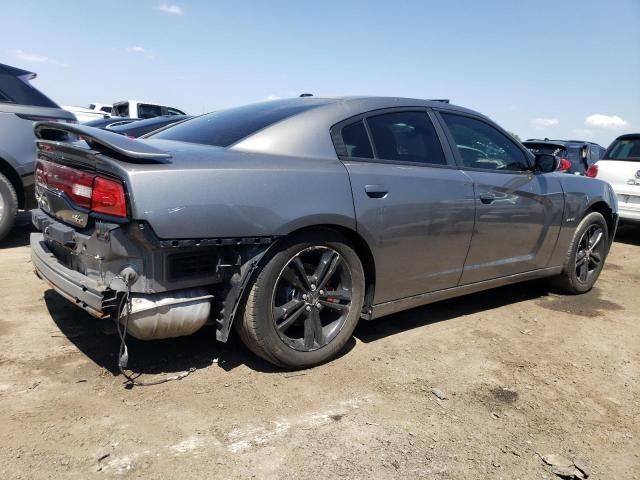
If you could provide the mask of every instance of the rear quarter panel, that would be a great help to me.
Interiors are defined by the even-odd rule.
[[[183,153],[190,156],[190,161],[174,165],[128,166],[118,174],[125,177],[129,193],[133,219],[147,221],[156,234],[163,239],[193,238],[220,238],[266,236],[280,236],[310,225],[333,224],[355,229],[355,216],[349,179],[344,165],[337,160],[275,156],[245,152],[233,152],[221,149],[211,157],[205,152],[195,150]]]

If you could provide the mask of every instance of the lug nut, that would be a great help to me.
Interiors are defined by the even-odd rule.
[[[324,290],[320,289],[322,290],[319,290],[319,294],[322,295],[324,295]]]
[[[305,308],[306,311],[310,311],[311,310],[311,306],[307,305]]]
[[[307,294],[303,294],[302,296],[303,297],[301,298],[306,300],[307,298]]]
[[[310,286],[312,291],[315,291],[316,290],[316,286],[315,284],[311,284],[311,286]]]

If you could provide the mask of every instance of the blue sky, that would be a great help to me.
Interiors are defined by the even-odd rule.
[[[1,62],[38,72],[35,85],[58,103],[85,106],[91,102],[111,102],[124,99],[138,99],[178,106],[193,114],[230,106],[309,92],[319,95],[383,95],[425,98],[450,98],[452,102],[481,111],[521,137],[586,138],[606,145],[620,133],[640,130],[640,0],[563,0],[517,1],[513,0],[385,1],[185,1],[70,1],[0,0],[2,25]]]

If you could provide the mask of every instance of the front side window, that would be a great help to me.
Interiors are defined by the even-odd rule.
[[[129,104],[127,103],[126,103],[118,105],[114,105],[113,110],[113,114],[116,116],[125,117],[129,117]]]
[[[446,164],[445,157],[434,127],[426,112],[416,112],[409,111],[389,113],[368,117],[367,121],[375,148],[377,158],[384,160],[431,164]]]
[[[505,135],[495,128],[482,121],[459,115],[447,113],[441,113],[442,118],[449,129],[465,167],[488,170],[521,172],[529,170],[530,166],[524,153]]]

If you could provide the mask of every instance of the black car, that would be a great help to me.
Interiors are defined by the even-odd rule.
[[[107,130],[132,138],[137,138],[165,127],[191,118],[191,116],[183,115],[169,115],[165,116],[160,116],[147,119],[141,120],[123,125],[113,126],[107,127]]]
[[[560,165],[558,170],[568,173],[581,175],[585,175],[589,167],[603,157],[605,150],[602,146],[592,142],[577,140],[551,140],[547,138],[542,140],[538,139],[528,139],[522,144],[535,154],[553,154],[560,158]]]
[[[94,120],[85,123],[83,124],[92,127],[105,129],[128,124],[141,120],[136,118],[120,117],[115,116],[111,117]]]

